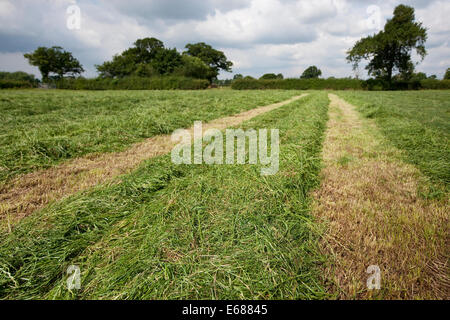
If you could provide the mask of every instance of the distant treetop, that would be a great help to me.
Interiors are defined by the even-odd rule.
[[[415,21],[415,17],[414,8],[404,5],[400,5],[395,8],[393,18],[388,20],[383,30],[376,34],[360,39],[348,52],[347,61],[353,64],[355,70],[363,59],[370,61],[366,67],[369,74],[377,78],[386,79],[390,84],[395,71],[398,71],[403,79],[409,79],[413,75],[415,66],[411,58],[413,48],[422,61],[427,53],[424,45],[427,39],[427,29],[422,26],[422,23]]]
[[[318,78],[322,75],[322,71],[318,68],[315,66],[310,66],[304,71],[300,78],[303,79],[311,79]]]
[[[40,47],[32,53],[24,54],[24,57],[28,60],[31,65],[38,67],[42,75],[42,81],[47,82],[50,76],[54,74],[56,78],[62,78],[66,75],[73,76],[81,74],[84,70],[79,61],[73,57],[72,53],[65,51],[61,47],[55,46],[50,48],[44,47]]]

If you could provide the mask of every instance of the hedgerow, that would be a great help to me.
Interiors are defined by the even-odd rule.
[[[14,80],[0,80],[0,89],[9,89],[16,88],[20,89],[27,88],[32,88],[36,85],[28,81]]]
[[[353,89],[357,90],[362,88],[362,81],[355,79],[296,79],[274,80],[265,80],[241,79],[233,82],[232,88],[236,90],[267,89],[278,89],[297,90],[320,89],[332,89],[336,90]]]
[[[422,80],[421,83],[421,87],[424,89],[450,89],[450,80],[440,80],[432,79],[428,79],[426,80]]]
[[[207,80],[199,79],[194,79],[182,77],[155,77],[151,78],[127,77],[128,78],[114,79],[103,78],[89,79],[82,78],[72,79],[63,79],[56,82],[56,89],[83,90],[171,90],[175,89],[184,90],[196,90],[205,89],[209,86],[209,82]]]
[[[367,90],[371,91],[392,90],[408,90],[431,89],[450,89],[450,80],[442,80],[430,79],[419,81],[394,81],[390,83],[384,80],[378,79],[369,79],[365,81],[354,79],[295,79],[273,80],[241,79],[233,81],[232,88],[236,90],[252,90],[275,89],[307,90],[312,89],[319,90],[323,89],[344,90],[352,89],[355,90]]]

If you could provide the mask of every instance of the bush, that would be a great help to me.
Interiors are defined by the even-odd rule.
[[[32,88],[37,86],[38,82],[32,74],[28,74],[19,70],[18,72],[0,72],[0,89],[19,88]]]
[[[7,89],[16,88],[20,89],[27,88],[31,88],[35,87],[35,84],[28,81],[20,80],[0,80],[0,89]]]
[[[362,82],[362,88],[365,90],[374,91],[378,91],[385,90],[387,86],[387,82],[383,80],[377,79],[369,79],[367,80]]]
[[[248,79],[244,78],[244,79],[235,80],[232,84],[232,88],[236,90],[280,89],[308,90],[311,89],[319,90],[323,89],[344,90],[352,89],[355,90],[367,90],[371,91],[376,90],[408,90],[431,89],[450,89],[450,80],[444,80],[428,79],[420,81],[416,80],[408,81],[394,81],[390,83],[382,79],[369,79],[365,81],[354,79],[337,79],[333,78],[323,79],[296,79],[274,80],[264,80]]]
[[[56,86],[58,89],[79,90],[176,90],[174,89],[183,90],[196,90],[205,89],[209,86],[209,82],[206,80],[186,78],[184,77],[157,77],[151,78],[130,77],[118,79],[104,78],[87,79],[83,78],[73,79],[63,79],[56,82]]]
[[[393,81],[390,84],[388,81],[381,79],[369,79],[364,81],[362,85],[363,89],[371,91],[392,90],[418,90],[422,88],[420,81],[416,80],[406,81],[403,80]]]
[[[362,83],[363,81],[355,79],[296,79],[274,80],[239,79],[233,82],[232,88],[236,90],[269,89],[303,90],[314,89],[332,89],[336,90],[355,89],[355,90],[362,89]]]
[[[420,84],[423,89],[450,89],[450,80],[442,80],[429,79],[425,80],[421,80]]]
[[[200,58],[186,55],[182,55],[181,59],[182,59],[183,64],[175,69],[173,73],[174,76],[191,78],[198,79],[208,79],[214,76],[212,72],[210,67],[203,62]]]
[[[393,81],[390,85],[386,80],[378,79],[370,79],[363,82],[363,89],[371,91],[388,90],[408,90],[431,89],[450,89],[450,80],[441,80],[429,79],[418,81],[420,80],[402,81]]]
[[[38,82],[37,81],[34,76],[34,75],[26,73],[21,71],[16,71],[18,72],[0,72],[0,80],[9,80],[22,81],[26,81],[32,83]]]

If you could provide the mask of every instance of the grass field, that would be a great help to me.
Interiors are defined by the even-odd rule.
[[[23,221],[11,235],[4,235],[0,252],[1,269],[12,277],[5,277],[0,285],[2,298],[70,298],[62,277],[64,269],[71,264],[81,265],[84,290],[74,297],[81,298],[169,299],[178,298],[277,299],[320,298],[327,296],[319,282],[317,266],[321,259],[316,250],[316,234],[311,226],[308,192],[319,183],[318,176],[320,165],[319,153],[325,126],[328,98],[323,92],[257,118],[245,124],[245,128],[279,128],[282,141],[282,156],[279,174],[270,178],[262,177],[256,166],[173,166],[169,155],[148,161],[133,174],[121,178],[122,183],[108,187],[102,187],[56,204]]]
[[[403,159],[416,166],[437,185],[445,187],[449,192],[450,179],[450,91],[418,91],[396,92],[358,92],[339,92],[340,96],[359,107],[359,111],[366,117],[374,120],[384,135],[395,147],[404,152]]]
[[[47,91],[11,91],[1,90],[0,95],[0,146],[0,183],[19,174],[54,165],[64,160],[96,152],[113,152],[121,150],[134,143],[155,135],[169,133],[176,129],[191,126],[195,119],[207,121],[287,99],[298,94],[298,92],[280,91],[273,91],[265,93],[254,92],[236,92],[227,90],[205,91],[111,91],[107,92]]]
[[[450,91],[397,92],[309,91],[307,96],[266,113],[260,114],[239,125],[242,129],[275,128],[280,130],[280,171],[274,176],[261,176],[260,165],[174,165],[169,154],[147,159],[130,173],[118,176],[75,194],[69,194],[22,219],[8,229],[0,228],[0,299],[258,299],[419,298],[448,297],[448,264],[449,116]],[[12,178],[47,167],[54,167],[93,153],[116,153],[148,138],[193,125],[194,120],[209,121],[291,98],[305,92],[291,91],[244,91],[216,90],[184,92],[172,91],[121,91],[89,92],[16,90],[0,92],[1,128],[0,181],[6,189]],[[382,270],[382,290],[375,295],[365,289],[366,267],[379,263]],[[75,264],[81,269],[81,290],[67,291],[67,267]],[[339,100],[334,93],[356,107]]]
[[[442,299],[448,296],[449,283],[448,278],[449,202],[444,190],[433,183],[415,167],[405,162],[406,155],[403,150],[397,149],[378,127],[376,120],[364,117],[357,112],[358,108],[330,93],[331,102],[329,108],[330,119],[323,148],[324,168],[322,172],[321,186],[315,193],[314,213],[327,228],[321,243],[323,250],[329,257],[324,273],[329,292],[336,292],[341,299]],[[376,266],[380,269],[381,281],[380,290],[368,290],[366,283],[368,276],[366,271],[369,266]],[[395,93],[399,99],[405,99],[402,93]],[[424,196],[424,190],[429,195],[433,192],[434,196]],[[404,135],[410,134],[407,130]]]

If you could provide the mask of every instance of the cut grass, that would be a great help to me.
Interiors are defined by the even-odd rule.
[[[450,91],[433,91],[367,92],[338,92],[337,94],[353,104],[359,106],[358,110],[366,117],[374,120],[384,135],[395,147],[403,152],[403,159],[419,168],[433,182],[434,187],[428,188],[427,197],[441,197],[450,190]]]
[[[172,140],[170,135],[158,135],[136,144],[122,152],[98,154],[77,158],[54,167],[22,175],[10,181],[0,192],[0,201],[5,203],[0,209],[0,228],[5,227],[11,229],[16,222],[40,208],[55,200],[57,200],[101,183],[106,182],[119,175],[129,173],[134,169],[144,160],[169,153],[176,144]],[[205,130],[212,128],[221,130],[231,126],[237,125],[256,116],[285,105],[301,97],[296,96],[288,100],[254,109],[230,116],[213,120],[203,125]],[[193,128],[190,128],[191,134],[193,134]]]
[[[107,91],[99,92],[77,91],[2,90],[0,94],[0,146],[0,187],[8,178],[40,168],[47,168],[67,159],[78,157],[86,154],[122,151],[130,145],[156,135],[170,133],[176,129],[191,126],[194,120],[207,121],[265,105],[286,100],[299,92],[276,91],[264,92],[237,92],[229,90],[185,91]]]
[[[354,107],[334,95],[330,95],[331,99],[328,129],[323,149],[325,167],[322,173],[323,177],[321,188],[315,192],[316,200],[314,212],[327,226],[322,243],[323,250],[330,258],[323,273],[329,291],[335,293],[338,299],[447,299],[450,287],[448,272],[448,240],[449,228],[448,213],[450,208],[448,198],[438,199],[424,199],[418,195],[417,190],[421,184],[427,183],[426,178],[413,166],[402,161],[401,153],[387,141],[372,120],[360,118]],[[381,290],[367,291],[366,281],[369,276],[366,271],[370,265],[378,265],[381,270]]]
[[[113,299],[315,299],[327,296],[319,280],[318,264],[323,260],[317,250],[317,231],[309,212],[310,199],[309,192],[319,184],[320,153],[327,116],[328,97],[323,92],[315,94],[256,118],[245,124],[243,128],[279,128],[281,140],[280,171],[276,176],[262,177],[258,166],[249,165],[193,166],[176,166],[171,163],[170,155],[149,160],[135,172],[123,177],[119,184],[102,186],[54,204],[21,221],[11,234],[2,234],[0,252],[0,298],[13,299],[92,298]],[[82,287],[80,291],[67,292],[63,271],[72,263],[81,267]]]

